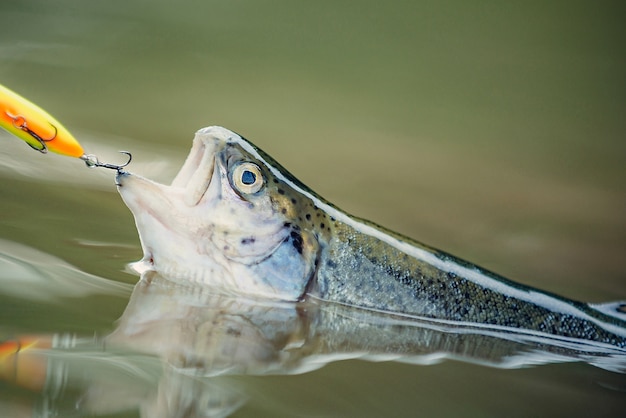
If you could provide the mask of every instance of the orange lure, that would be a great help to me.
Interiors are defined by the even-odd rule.
[[[17,137],[23,140],[31,147],[43,153],[49,151],[63,155],[80,158],[84,155],[83,148],[67,129],[62,126],[58,121],[42,109],[4,86],[0,85],[0,126]]]
[[[67,129],[60,124],[56,119],[39,107],[0,84],[0,126],[17,137],[23,140],[32,148],[43,153],[50,151],[59,154],[82,159],[89,168],[100,167],[113,169],[119,172],[130,163],[132,157],[130,153],[126,151],[119,151],[128,156],[128,161],[120,165],[109,164],[100,162],[94,154],[85,154],[83,148]]]

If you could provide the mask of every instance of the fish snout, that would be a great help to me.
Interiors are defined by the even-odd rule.
[[[116,176],[116,183],[118,187],[118,191],[124,202],[128,207],[136,218],[141,217],[157,216],[160,218],[167,218],[173,209],[174,203],[172,202],[179,199],[175,190],[146,178],[126,171],[119,171]]]
[[[116,175],[115,180],[116,186],[121,187],[124,185],[124,182],[126,178],[131,176],[132,175],[130,172],[122,171],[118,171]]]

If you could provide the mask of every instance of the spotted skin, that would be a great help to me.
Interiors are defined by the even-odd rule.
[[[282,242],[260,261],[247,267],[244,274],[255,282],[269,286],[268,294],[280,299],[300,300],[313,297],[333,302],[375,310],[502,329],[567,339],[588,340],[626,349],[626,324],[623,304],[604,309],[571,300],[516,283],[472,264],[371,223],[346,214],[309,189],[269,156],[250,142],[225,128],[211,127],[199,131],[195,140],[210,141],[225,161],[233,157],[259,165],[264,181],[264,187],[252,196],[241,196],[249,205],[248,210],[238,212],[238,228],[246,231],[239,247],[262,246],[268,241],[261,231],[268,222],[280,223]],[[211,227],[223,234],[232,234],[232,219],[228,218],[225,226],[217,224]],[[207,283],[215,278],[209,274],[204,276]],[[138,212],[129,206],[137,218]],[[243,275],[234,278],[241,282]]]
[[[300,192],[274,177],[273,182],[278,185],[276,199],[281,210],[299,230],[311,231],[320,245],[316,274],[308,289],[308,293],[323,299],[360,307],[448,320],[522,329],[571,338],[583,338],[626,348],[626,322],[616,316],[609,316],[585,304],[529,288],[440,251],[426,246],[369,222],[345,215],[352,222],[340,222]],[[431,253],[436,257],[449,263],[464,266],[485,277],[521,291],[537,293],[571,307],[571,312],[565,313],[491,289],[454,272],[443,270],[406,253],[396,247],[360,231],[362,223],[410,245]],[[285,178],[294,179],[299,187],[304,187],[270,157],[263,154],[266,163],[280,168]],[[604,327],[608,324],[619,332],[613,332]],[[336,209],[315,194],[314,197]]]

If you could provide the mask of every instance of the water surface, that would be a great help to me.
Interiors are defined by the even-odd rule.
[[[238,132],[262,147],[310,187],[340,207],[524,283],[579,300],[594,302],[626,299],[623,256],[626,245],[624,181],[625,81],[623,7],[611,2],[473,5],[467,2],[363,2],[359,8],[343,2],[206,2],[173,7],[167,2],[101,2],[85,5],[67,1],[27,1],[0,4],[0,82],[38,103],[62,121],[90,151],[115,162],[119,148],[133,151],[132,171],[163,181],[171,178],[184,159],[196,129],[216,123]],[[0,286],[0,330],[2,336],[70,334],[91,340],[111,333],[129,302],[131,287],[139,278],[124,271],[126,264],[142,256],[132,218],[115,191],[112,172],[87,170],[82,162],[54,155],[40,156],[20,142],[0,132],[0,254],[5,260],[24,250],[29,261],[3,270]],[[171,385],[240,399],[233,416],[503,416],[609,416],[626,407],[624,376],[579,361],[507,370],[455,359],[429,365],[347,359],[303,374],[250,375],[244,372],[204,380],[200,389],[186,380],[166,379]],[[122,353],[110,363],[88,360],[73,367],[101,367],[112,383],[133,382],[140,394],[154,394],[163,373],[157,355]],[[22,417],[42,408],[47,395],[0,382],[0,408]],[[53,404],[62,410],[84,396],[95,381],[72,384]],[[102,416],[139,416],[142,407],[131,401],[125,407],[97,412]],[[124,373],[126,362],[145,374]],[[116,397],[110,386],[101,392]]]

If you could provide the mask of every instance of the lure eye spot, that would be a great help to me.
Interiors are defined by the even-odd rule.
[[[245,194],[252,194],[258,192],[263,186],[265,182],[261,170],[256,164],[249,162],[244,162],[235,166],[231,177],[232,181],[231,182],[234,188],[239,192]]]

